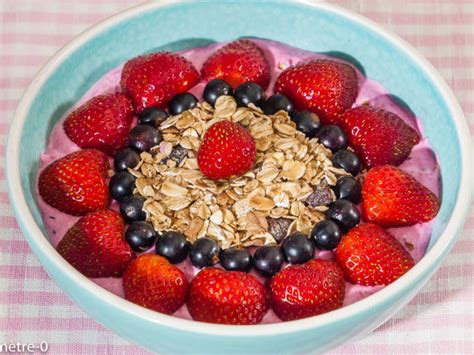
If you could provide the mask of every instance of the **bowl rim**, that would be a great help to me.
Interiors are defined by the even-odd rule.
[[[426,74],[445,100],[453,120],[459,139],[462,166],[461,181],[452,215],[438,240],[417,264],[401,278],[370,296],[349,305],[328,313],[295,321],[245,326],[222,325],[198,322],[158,313],[136,305],[108,291],[87,278],[77,271],[60,256],[37,225],[29,208],[20,181],[19,158],[19,147],[23,126],[28,112],[37,93],[49,76],[68,56],[72,52],[93,37],[124,20],[148,11],[178,3],[187,2],[184,0],[163,0],[158,3],[152,2],[141,4],[127,9],[103,20],[79,34],[52,56],[35,76],[20,99],[9,129],[6,151],[6,173],[9,196],[17,221],[29,244],[37,246],[53,265],[71,282],[75,282],[90,295],[104,302],[108,302],[115,308],[131,316],[167,327],[199,334],[227,336],[232,337],[253,337],[267,335],[286,334],[324,326],[362,313],[383,302],[401,290],[410,286],[428,270],[433,274],[439,261],[452,247],[470,210],[471,192],[470,182],[472,173],[469,158],[471,147],[469,129],[458,101],[445,81],[432,65],[406,41],[386,30],[370,19],[336,5],[305,0],[298,1],[298,3],[343,17],[378,34],[408,56]]]

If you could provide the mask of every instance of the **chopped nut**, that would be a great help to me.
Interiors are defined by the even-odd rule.
[[[170,159],[175,161],[178,166],[179,166],[182,161],[187,157],[188,150],[180,145],[178,145],[174,148],[173,148],[168,157]]]
[[[334,193],[326,183],[315,188],[311,194],[307,197],[305,201],[307,205],[311,207],[326,206],[335,201],[335,197]]]
[[[273,218],[267,217],[268,229],[269,231],[277,242],[280,243],[287,235],[287,234],[289,227],[292,222],[292,220],[284,218]]]

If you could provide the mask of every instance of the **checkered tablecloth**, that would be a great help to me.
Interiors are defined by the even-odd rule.
[[[7,195],[4,169],[6,136],[13,112],[22,93],[34,75],[53,53],[81,31],[100,20],[139,2],[131,0],[0,0],[0,344],[14,342],[38,344],[43,341],[49,343],[49,352],[53,354],[146,354],[140,348],[127,342],[95,322],[72,302],[48,276],[32,253],[14,218]],[[459,241],[439,271],[409,305],[369,336],[338,349],[331,354],[440,354],[474,354],[474,212],[470,217]],[[336,3],[371,18],[409,41],[435,65],[453,89],[463,108],[474,134],[474,0],[337,0]]]

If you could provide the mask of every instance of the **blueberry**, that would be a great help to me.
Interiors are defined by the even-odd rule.
[[[232,95],[232,87],[225,81],[221,79],[213,79],[207,83],[204,89],[203,95],[203,99],[214,107],[216,101],[220,96],[227,95]]]
[[[153,147],[159,144],[162,138],[160,132],[155,128],[149,125],[138,125],[129,132],[129,146],[134,149],[138,151],[149,151]]]
[[[328,220],[322,220],[315,225],[311,233],[311,237],[313,240],[317,248],[321,250],[331,250],[337,247],[342,237],[342,232],[338,225],[334,221]]]
[[[298,264],[303,263],[313,258],[314,254],[314,246],[311,240],[302,233],[297,232],[292,234],[285,238],[281,246],[286,261],[292,264]]]
[[[252,82],[247,82],[237,87],[234,93],[234,96],[239,107],[245,107],[252,103],[257,106],[263,106],[265,98],[265,93],[263,89],[257,84]]]
[[[130,168],[132,169],[137,166],[140,160],[140,157],[138,153],[132,149],[128,148],[118,152],[115,156],[114,161],[114,165],[115,171],[124,171]]]
[[[308,111],[302,111],[298,112],[291,113],[291,120],[296,123],[296,128],[300,131],[304,133],[307,137],[311,138],[315,137],[317,132],[321,126],[319,118],[315,113]]]
[[[255,269],[261,274],[268,277],[272,276],[278,272],[281,269],[284,259],[281,249],[277,246],[262,246],[256,250],[253,256],[253,264]]]
[[[361,164],[359,159],[357,155],[353,152],[345,149],[341,149],[336,152],[331,159],[334,166],[338,168],[342,168],[343,169],[354,176],[358,175],[361,169]]]
[[[156,233],[153,227],[150,223],[142,221],[135,221],[128,227],[125,233],[125,239],[132,249],[137,252],[142,252],[147,250],[152,247],[156,239]]]
[[[168,117],[169,116],[167,112],[161,109],[153,107],[150,107],[145,109],[138,115],[139,121],[142,124],[147,124],[151,125],[155,127],[159,127],[160,124],[165,121]]]
[[[117,201],[122,202],[126,197],[131,196],[135,187],[135,182],[136,178],[127,171],[121,171],[123,172],[118,172],[110,179],[109,186],[109,191],[112,197]]]
[[[252,266],[252,259],[250,254],[248,250],[246,249],[229,248],[221,251],[219,256],[222,267],[227,270],[232,271],[243,271],[248,272]]]
[[[360,212],[355,204],[347,200],[343,199],[339,199],[329,205],[329,208],[326,212],[326,218],[330,219],[334,221],[339,224],[343,231],[347,231],[357,225],[360,221]]]
[[[177,115],[183,112],[193,108],[197,105],[198,101],[196,97],[190,93],[181,93],[176,95],[172,98],[168,104],[168,108],[171,115]]]
[[[125,198],[120,205],[120,211],[122,215],[127,223],[131,223],[134,221],[141,221],[145,220],[146,214],[143,209],[143,205],[145,201],[145,198],[139,195],[134,195]]]
[[[347,137],[343,130],[339,126],[333,125],[327,125],[320,128],[316,135],[319,140],[319,142],[329,149],[334,152],[340,149],[343,149],[347,147]]]
[[[354,178],[349,176],[346,176],[339,178],[335,185],[333,189],[337,199],[345,199],[357,204],[360,202],[361,196],[361,190],[362,188],[360,182]]]
[[[281,110],[285,111],[289,113],[293,112],[294,106],[293,108],[293,104],[285,95],[279,94],[274,94],[266,101],[264,105],[263,110],[266,115],[271,115],[276,113]]]
[[[156,241],[155,250],[156,253],[168,259],[172,263],[177,263],[181,262],[187,258],[189,246],[187,241],[185,237],[182,233],[174,231],[166,231],[161,234]]]
[[[218,257],[220,249],[216,241],[212,239],[208,238],[199,238],[192,244],[190,248],[189,255],[191,261],[194,266],[201,268],[214,265],[218,261]]]

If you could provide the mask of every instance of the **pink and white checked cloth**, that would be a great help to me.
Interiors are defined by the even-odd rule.
[[[51,354],[148,354],[143,350],[127,342],[98,324],[81,310],[59,289],[42,268],[28,246],[17,225],[8,201],[4,169],[5,142],[10,120],[20,96],[34,75],[53,53],[81,31],[100,20],[139,2],[132,0],[0,0],[0,344],[12,342],[33,343],[48,342]],[[474,211],[465,226],[460,240],[439,271],[410,304],[368,337],[338,349],[331,354],[474,354]],[[336,0],[338,4],[367,16],[408,40],[436,66],[455,92],[464,110],[474,135],[474,0]]]

